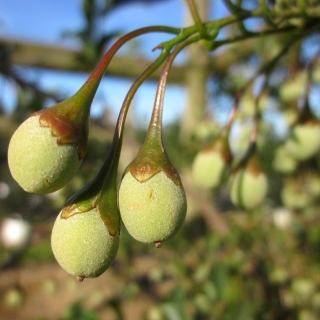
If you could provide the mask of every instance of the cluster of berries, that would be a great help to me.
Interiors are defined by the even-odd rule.
[[[186,196],[178,173],[171,163],[162,143],[162,113],[164,92],[168,71],[178,50],[167,61],[160,81],[149,128],[146,139],[137,156],[129,165],[124,173],[120,187],[118,192],[116,184],[125,118],[134,92],[130,90],[121,109],[113,138],[113,142],[106,159],[96,177],[69,199],[59,214],[53,227],[51,241],[53,252],[58,262],[66,271],[75,276],[81,281],[85,278],[97,277],[107,269],[114,259],[118,250],[121,220],[130,234],[137,240],[146,243],[155,243],[156,247],[160,247],[163,241],[173,236],[180,228],[186,216],[187,206]],[[102,73],[101,71],[98,80],[93,81],[91,76],[76,94],[52,107],[35,113],[22,123],[11,138],[8,151],[8,161],[10,170],[13,177],[25,191],[40,194],[51,193],[58,190],[71,180],[77,172],[85,155],[87,147],[90,107]]]

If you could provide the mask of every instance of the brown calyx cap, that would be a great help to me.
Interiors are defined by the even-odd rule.
[[[181,185],[180,177],[177,171],[172,164],[166,152],[161,143],[160,145],[152,140],[147,139],[145,143],[140,150],[137,156],[130,164],[125,171],[124,175],[129,171],[135,179],[140,182],[144,182],[148,180],[154,176],[162,170],[177,186]]]
[[[77,99],[73,97],[63,101],[52,107],[43,109],[31,115],[35,116],[39,115],[40,126],[51,128],[51,132],[54,137],[57,137],[57,142],[59,145],[74,144],[76,145],[79,157],[80,160],[84,158],[87,150],[88,134],[88,114],[78,109]]]
[[[223,160],[227,163],[230,163],[232,160],[232,155],[229,144],[229,132],[227,131],[223,131],[213,142],[212,146],[207,149],[210,149],[212,151],[218,152]]]
[[[257,176],[262,173],[264,172],[263,167],[262,169],[261,163],[257,155],[255,154],[248,159],[246,166],[246,168],[245,170],[249,173],[255,176]]]

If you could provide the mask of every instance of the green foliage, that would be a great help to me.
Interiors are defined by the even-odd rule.
[[[173,275],[176,283],[171,292],[159,306],[164,319],[206,319],[210,318],[219,319],[257,319],[287,319],[303,310],[308,310],[312,313],[316,311],[310,304],[311,299],[316,299],[317,291],[319,287],[318,277],[314,278],[314,273],[317,269],[310,268],[318,259],[316,252],[308,249],[309,254],[297,253],[301,245],[310,245],[309,241],[299,236],[305,227],[298,223],[298,216],[292,216],[290,224],[284,228],[275,224],[275,215],[254,213],[256,214],[236,213],[230,213],[230,221],[233,232],[224,237],[213,234],[208,235],[190,243],[187,251],[176,248],[176,252],[180,252],[165,270]],[[311,274],[305,275],[306,269],[310,270]],[[180,237],[181,245],[187,245]]]
[[[81,300],[77,301],[71,305],[65,313],[67,314],[60,319],[63,320],[72,320],[76,319],[83,320],[98,320],[99,318],[98,313],[92,310],[86,310],[83,306],[83,299],[79,299]]]
[[[54,256],[52,252],[51,245],[49,239],[45,240],[28,247],[23,253],[21,257],[22,261],[47,261],[54,260]]]

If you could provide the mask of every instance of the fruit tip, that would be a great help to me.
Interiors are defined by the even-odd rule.
[[[157,248],[161,248],[162,244],[162,242],[161,241],[157,241],[156,243],[155,241],[155,247]]]

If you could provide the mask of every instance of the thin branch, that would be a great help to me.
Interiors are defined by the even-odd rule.
[[[203,39],[210,39],[210,37],[208,36],[206,28],[204,26],[198,11],[196,6],[194,0],[187,0],[188,5],[193,19],[198,29],[200,34]]]

